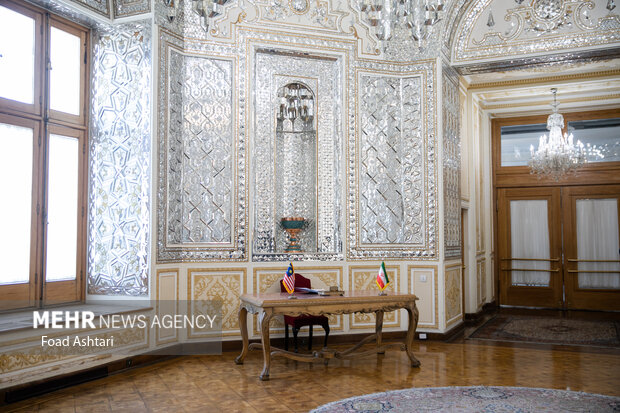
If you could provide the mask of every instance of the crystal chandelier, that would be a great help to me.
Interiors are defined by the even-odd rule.
[[[544,135],[540,137],[538,149],[535,151],[533,145],[530,145],[531,158],[529,165],[531,169],[531,173],[537,173],[539,177],[546,176],[550,176],[557,181],[562,176],[575,170],[586,162],[586,152],[584,146],[581,141],[577,140],[576,144],[573,143],[573,135],[562,134],[562,129],[564,126],[564,118],[558,111],[558,105],[556,97],[557,89],[552,87],[553,101],[552,105],[553,111],[547,120],[547,127],[550,136]]]
[[[440,21],[440,13],[444,7],[444,0],[359,0],[359,7],[364,16],[366,21],[373,29],[374,34],[382,43],[391,40],[396,27],[401,25],[409,31],[412,38],[422,47],[429,36],[431,32],[429,28]]]

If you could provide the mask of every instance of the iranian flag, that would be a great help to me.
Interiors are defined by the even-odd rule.
[[[381,266],[377,275],[376,282],[381,291],[382,291],[388,286],[390,282],[387,274],[384,262],[382,262]]]

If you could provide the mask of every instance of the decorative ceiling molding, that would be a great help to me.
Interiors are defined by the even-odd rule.
[[[353,7],[349,0],[239,0],[229,6],[225,5],[225,12],[214,20],[208,34],[205,38],[232,43],[236,42],[236,27],[245,27],[263,31],[273,29],[293,33],[299,32],[310,33],[326,38],[335,36],[357,39],[359,53],[367,57],[377,57],[380,53],[377,40],[371,33],[369,27],[361,20],[359,10]],[[189,8],[185,7],[186,18]]]
[[[151,0],[112,0],[114,7],[114,18],[119,18],[133,16],[143,14],[150,13],[151,9]]]
[[[478,74],[497,72],[516,71],[536,67],[540,68],[545,67],[564,66],[568,65],[590,63],[608,60],[620,57],[620,47],[613,47],[586,51],[578,51],[566,53],[537,56],[489,62],[475,63],[465,66],[455,67],[459,74],[464,76]]]
[[[506,109],[514,112],[515,108],[544,107],[548,113],[549,99],[545,100],[540,100],[521,103],[493,104],[481,104],[481,108],[485,110],[493,110]],[[562,99],[562,105],[566,106],[572,103],[576,103],[581,104],[587,102],[593,102],[604,103],[610,101],[616,101],[620,100],[620,93],[605,95],[574,98]]]
[[[611,70],[609,71],[583,73],[579,73],[564,75],[557,75],[534,78],[509,80],[493,82],[478,83],[474,83],[467,86],[467,90],[475,90],[495,88],[499,88],[509,86],[513,86],[547,84],[556,82],[577,81],[583,81],[589,79],[593,79],[611,77],[620,77],[620,70]]]
[[[151,0],[28,0],[33,3],[44,8],[73,21],[91,28],[105,28],[108,24],[113,24],[115,19],[151,13]]]
[[[451,43],[451,60],[453,65],[462,66],[515,59],[524,59],[565,52],[572,50],[588,50],[616,48],[620,47],[620,18],[615,7],[606,0],[480,0],[476,1],[457,3],[451,15],[455,23],[457,19],[452,16],[461,16],[457,28],[447,41]],[[460,4],[462,9],[457,9]]]
[[[214,18],[208,34],[192,33],[191,37],[231,43],[236,43],[236,27],[243,27],[264,31],[276,30],[293,33],[306,33],[311,32],[313,36],[317,35],[327,38],[333,37],[355,39],[358,44],[357,50],[360,57],[398,62],[411,62],[438,57],[441,50],[443,34],[446,27],[446,21],[442,20],[433,27],[433,34],[428,41],[428,45],[421,50],[412,38],[408,29],[400,26],[396,27],[391,41],[387,42],[384,51],[380,49],[378,40],[372,32],[371,27],[363,18],[356,1],[344,0],[240,0],[226,4],[222,15]],[[185,9],[185,24],[193,25],[188,6],[180,6]],[[449,11],[453,2],[463,2],[468,0],[445,0],[445,8]]]

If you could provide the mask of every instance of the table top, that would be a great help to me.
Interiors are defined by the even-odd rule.
[[[288,293],[266,293],[244,294],[240,297],[241,301],[260,307],[291,307],[295,306],[348,304],[357,303],[392,303],[406,301],[414,301],[419,299],[414,294],[391,292],[381,296],[377,290],[371,290],[369,291],[345,291],[344,296],[321,296],[316,294],[294,293],[293,295],[297,297],[296,299],[290,299]]]

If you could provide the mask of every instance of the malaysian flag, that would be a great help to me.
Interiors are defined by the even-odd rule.
[[[285,275],[284,276],[283,280],[283,284],[288,293],[291,294],[294,292],[295,282],[294,271],[292,263],[290,263]]]

